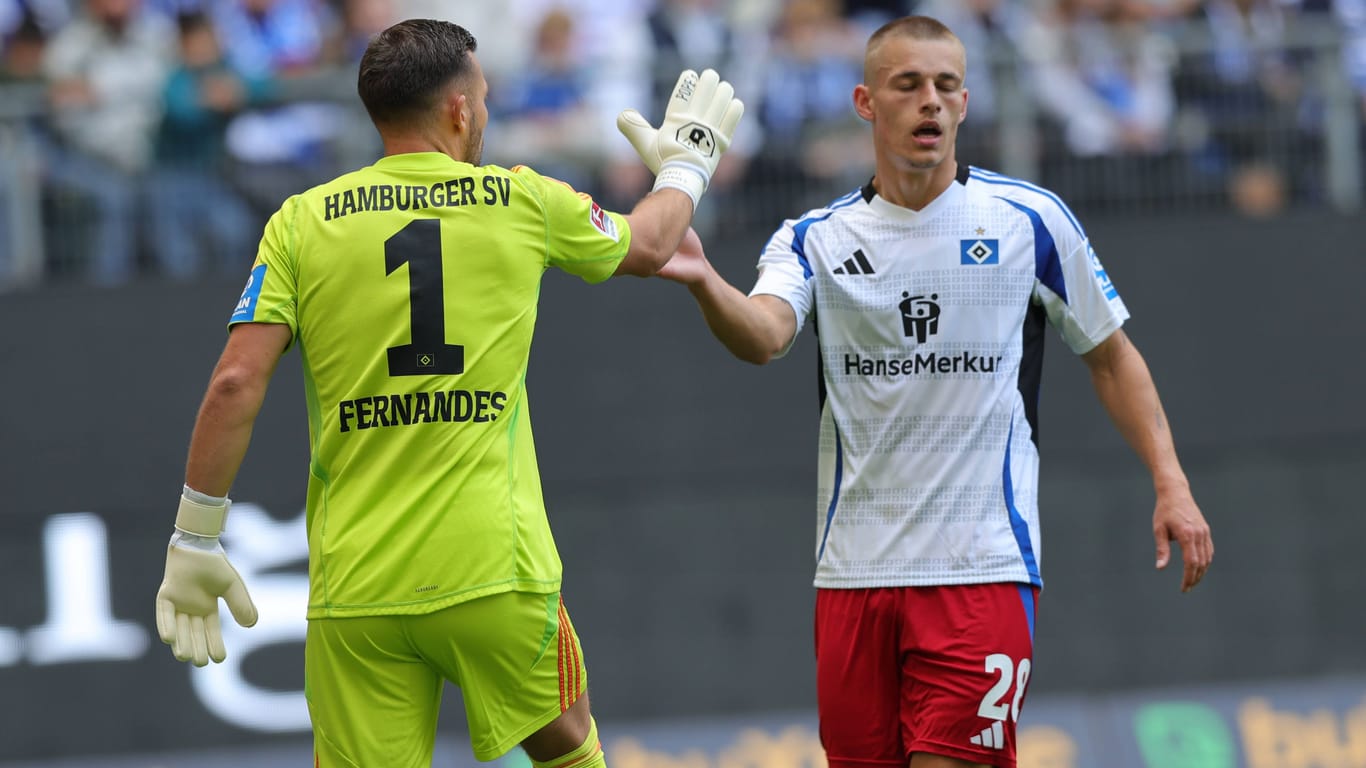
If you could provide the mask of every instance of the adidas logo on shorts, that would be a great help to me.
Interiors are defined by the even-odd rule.
[[[1003,728],[1002,722],[998,721],[993,723],[990,727],[983,729],[978,735],[971,737],[970,743],[977,746],[981,746],[994,749],[1001,749],[1005,746]]]

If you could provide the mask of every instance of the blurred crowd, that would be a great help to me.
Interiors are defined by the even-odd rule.
[[[867,35],[887,19],[913,12],[937,16],[957,32],[968,48],[969,115],[959,144],[961,161],[998,168],[1009,150],[1037,158],[1040,181],[1084,202],[1144,187],[1143,178],[1170,173],[1195,189],[1203,184],[1243,212],[1264,214],[1318,193],[1325,103],[1321,58],[1295,34],[1307,20],[1338,35],[1333,64],[1354,91],[1356,121],[1366,112],[1366,0],[456,0],[0,0],[0,198],[0,253],[13,249],[7,203],[31,181],[40,202],[46,273],[113,285],[147,273],[182,279],[215,272],[240,276],[252,259],[261,224],[286,196],[374,158],[380,147],[354,96],[354,70],[369,37],[400,18],[429,17],[457,22],[474,32],[490,87],[485,163],[530,165],[619,207],[629,206],[651,179],[614,126],[616,112],[632,106],[656,120],[680,69],[716,67],[746,100],[748,116],[716,176],[699,225],[714,229],[776,223],[866,181],[871,167],[866,131],[850,105]],[[1023,107],[1034,117],[1032,130],[1011,123]]]

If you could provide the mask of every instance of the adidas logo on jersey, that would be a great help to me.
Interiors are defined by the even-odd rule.
[[[844,261],[843,265],[834,269],[832,274],[843,275],[870,275],[875,274],[875,270],[862,250],[859,249],[854,252],[852,256]]]
[[[1004,736],[1003,725],[1001,721],[996,721],[989,727],[984,729],[977,735],[970,738],[970,743],[974,745],[995,749],[1003,749],[1005,745]]]

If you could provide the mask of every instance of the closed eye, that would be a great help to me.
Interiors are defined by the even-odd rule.
[[[924,75],[916,72],[909,72],[895,76],[892,80],[892,87],[901,91],[912,91],[920,89],[924,84],[926,79]],[[945,73],[938,76],[933,79],[936,90],[946,93],[956,92],[962,88],[962,79],[954,74]]]

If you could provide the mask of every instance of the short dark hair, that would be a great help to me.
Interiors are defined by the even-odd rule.
[[[410,19],[393,25],[376,35],[368,45],[359,65],[358,93],[372,120],[377,124],[403,123],[422,119],[436,104],[441,92],[448,83],[469,73],[472,68],[470,54],[476,50],[477,42],[471,33],[454,23],[427,19]]]

